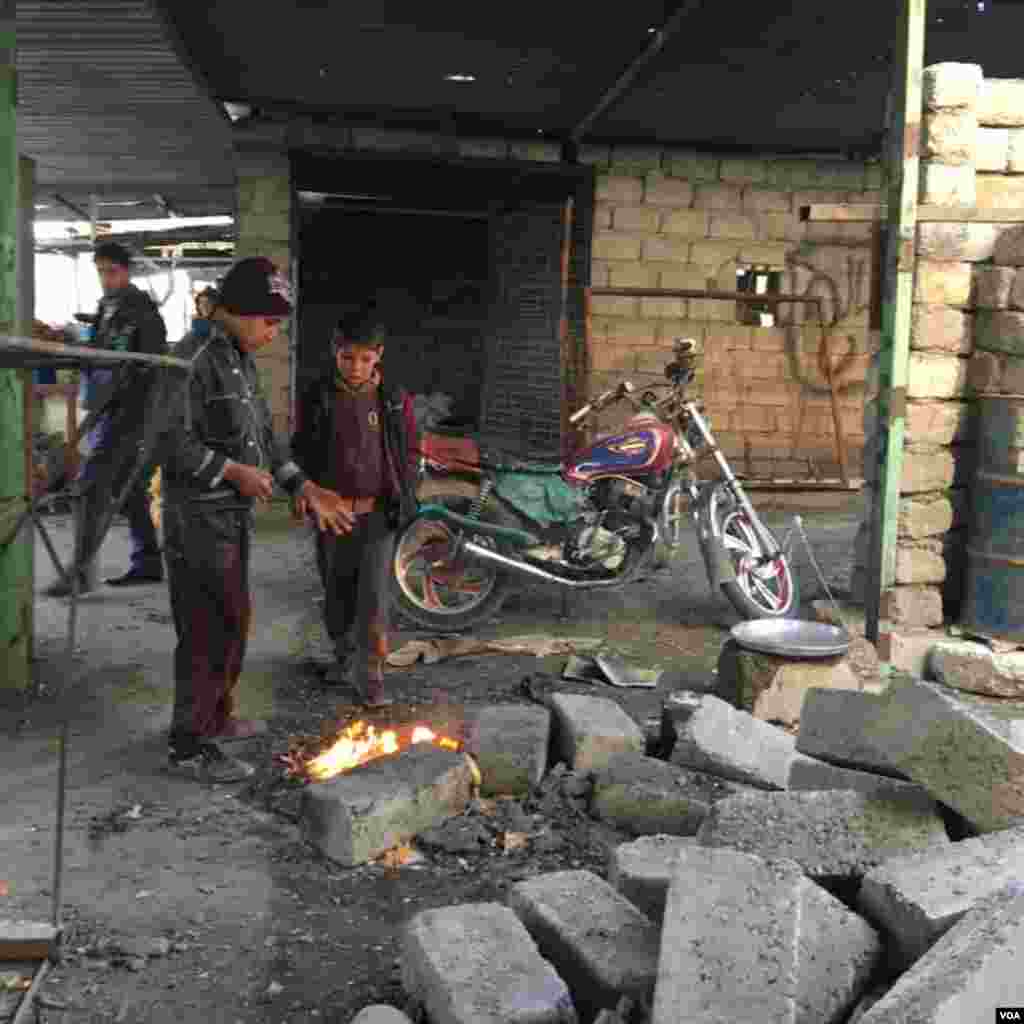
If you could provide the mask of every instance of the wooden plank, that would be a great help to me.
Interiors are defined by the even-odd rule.
[[[873,453],[866,454],[875,464],[866,602],[866,638],[878,646],[883,672],[888,670],[890,624],[882,619],[885,593],[894,585],[900,484],[902,473],[914,275],[915,271],[922,112],[922,88],[927,0],[903,0],[901,7],[900,41],[896,48],[892,116],[887,127],[888,223],[884,282],[877,423]]]
[[[993,209],[973,207],[952,207],[928,204],[918,207],[917,223],[961,223],[1018,224],[1024,223],[1024,210]],[[801,221],[821,223],[881,223],[889,220],[887,205],[874,204],[811,204],[800,207]]]

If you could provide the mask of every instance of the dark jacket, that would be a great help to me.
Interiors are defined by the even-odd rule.
[[[293,496],[308,479],[280,445],[273,434],[271,414],[261,388],[255,363],[217,323],[204,338],[189,332],[175,347],[174,357],[193,361],[185,396],[171,416],[171,424],[162,449],[162,486],[168,502],[204,501],[252,505],[252,499],[244,499],[222,476],[229,460],[270,471],[280,487]]]
[[[158,355],[168,355],[165,325],[159,309],[151,297],[130,283],[126,288],[100,300],[95,318],[95,334],[89,346],[111,351],[134,352]],[[80,401],[84,409],[95,409],[104,405],[119,387],[115,371],[104,369],[85,369],[81,372]],[[131,387],[131,372],[120,378],[121,386]]]
[[[381,401],[381,421],[384,425],[384,445],[392,493],[397,497],[390,510],[392,524],[396,526],[403,524],[414,515],[418,507],[416,492],[419,452],[419,443],[412,401],[406,391],[382,378],[378,391]],[[301,396],[298,410],[300,427],[292,439],[291,448],[296,461],[307,476],[320,486],[328,486],[331,450],[334,440],[332,420],[337,387],[333,371],[311,384]]]

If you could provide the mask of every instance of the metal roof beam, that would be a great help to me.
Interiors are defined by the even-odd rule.
[[[599,99],[593,108],[576,125],[569,134],[569,142],[578,143],[583,139],[597,120],[623,99],[628,92],[636,83],[641,71],[661,52],[668,41],[681,27],[687,18],[702,5],[703,0],[685,0],[663,26],[653,34],[652,38],[641,54],[632,61],[615,82]]]

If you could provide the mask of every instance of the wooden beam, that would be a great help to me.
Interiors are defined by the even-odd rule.
[[[877,646],[883,673],[891,659],[890,624],[881,618],[886,608],[885,593],[894,585],[900,488],[902,474],[914,275],[915,271],[922,111],[922,88],[927,0],[901,0],[900,35],[895,54],[893,101],[887,135],[888,223],[883,288],[883,318],[879,359],[879,395],[876,403],[877,425],[874,436],[875,452],[867,454],[874,471],[866,474],[874,480],[866,600],[866,635]]]
[[[977,223],[1000,224],[1024,224],[1024,210],[992,209],[973,207],[951,207],[929,204],[918,207],[917,223]],[[890,219],[887,206],[875,204],[812,204],[800,207],[800,219],[805,222],[826,223],[884,223]]]

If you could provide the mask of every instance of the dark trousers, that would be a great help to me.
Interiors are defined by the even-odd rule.
[[[325,591],[324,614],[325,625],[339,659],[352,664],[356,682],[362,684],[381,677],[384,661],[389,653],[390,609],[389,583],[394,542],[394,535],[387,511],[381,502],[373,512],[357,516],[352,534],[339,536],[317,533],[317,561]]]
[[[251,512],[203,507],[203,503],[179,504],[166,502],[164,508],[165,554],[167,563],[172,613],[178,640],[174,657],[175,696],[169,742],[177,752],[191,753],[199,741],[213,737],[222,730],[235,708],[235,693],[244,660],[251,621],[252,608],[249,581]]]

